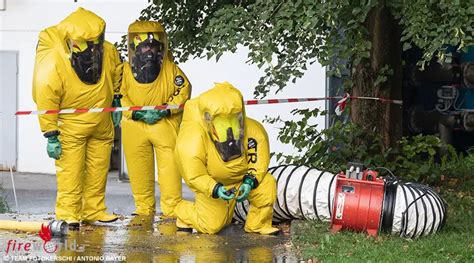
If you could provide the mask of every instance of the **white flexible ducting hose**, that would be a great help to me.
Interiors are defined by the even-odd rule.
[[[295,219],[316,219],[330,222],[337,179],[337,175],[304,166],[282,165],[268,169],[277,180],[277,200],[274,205],[273,221],[277,223],[283,221],[287,221]],[[429,187],[418,183],[405,183],[397,179],[386,178],[384,201],[381,213],[380,230],[386,232],[408,238],[412,238],[435,233],[444,226],[446,219],[446,205],[440,196]],[[248,200],[236,204],[234,215],[234,219],[242,224],[245,220],[250,206]]]
[[[406,183],[399,181],[387,182],[387,185],[391,183],[396,187],[396,198],[393,204],[394,208],[392,226],[385,230],[392,234],[407,238],[414,238],[435,233],[440,230],[444,226],[446,219],[446,205],[441,197],[430,188],[424,185],[410,182]],[[386,195],[389,193],[386,190]]]

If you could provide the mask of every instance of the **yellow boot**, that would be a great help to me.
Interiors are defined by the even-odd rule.
[[[108,223],[115,222],[119,217],[117,215],[113,214],[109,214],[104,212],[98,216],[97,221],[101,222],[102,223]]]
[[[84,223],[91,224],[95,222],[96,221],[103,223],[110,223],[115,222],[119,218],[118,216],[114,214],[110,214],[105,212],[102,212],[96,216],[92,219],[84,219],[83,221]]]
[[[177,217],[176,222],[177,232],[185,232],[192,233],[193,229],[192,226],[189,225],[183,222],[178,218]]]

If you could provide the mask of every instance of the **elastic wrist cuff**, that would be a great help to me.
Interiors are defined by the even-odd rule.
[[[166,117],[172,116],[171,115],[171,110],[169,109],[165,109],[165,110],[167,113]],[[167,105],[169,104],[166,103],[162,104],[162,106],[169,106]]]
[[[53,131],[50,131],[43,134],[44,137],[47,138],[60,135],[60,132],[57,130]]]
[[[224,185],[221,183],[217,183],[214,187],[212,193],[212,197],[215,199],[219,198],[218,193],[219,186],[220,187]]]
[[[251,182],[252,189],[254,189],[258,187],[259,183],[257,179],[251,174],[249,173],[245,175],[243,180],[245,184],[246,180],[247,181]]]
[[[138,121],[138,118],[136,114],[136,111],[132,111],[132,120],[137,121]]]
[[[121,107],[121,102],[119,98],[114,98],[112,103],[112,107]]]

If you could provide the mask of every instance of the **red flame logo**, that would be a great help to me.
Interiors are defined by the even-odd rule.
[[[40,238],[41,238],[45,243],[51,240],[51,231],[49,227],[50,226],[44,226],[44,224],[42,224],[39,233]]]
[[[44,224],[42,224],[39,233],[40,238],[44,241],[43,248],[47,253],[52,253],[56,252],[58,248],[57,244],[55,244],[52,242],[50,243],[52,236],[51,230],[49,226],[44,226]]]
[[[49,229],[49,226],[45,226],[44,224],[41,224],[41,228],[38,234],[44,242],[45,243],[51,240],[51,229]]]

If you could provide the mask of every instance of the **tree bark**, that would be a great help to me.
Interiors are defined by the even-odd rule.
[[[369,13],[366,25],[372,45],[370,52],[370,58],[362,60],[360,64],[356,65],[355,70],[352,76],[353,83],[352,96],[359,96],[380,97],[394,99],[401,99],[402,95],[402,51],[400,41],[401,31],[398,23],[391,14],[388,7],[380,4]],[[351,120],[367,132],[378,134],[382,136],[383,149],[385,150],[389,147],[395,147],[397,141],[402,137],[402,107],[398,105],[369,100],[354,100],[351,104]],[[393,74],[389,76],[387,81],[376,86],[374,83],[377,77],[378,73],[386,64],[393,70]],[[361,142],[367,144],[374,142]]]

